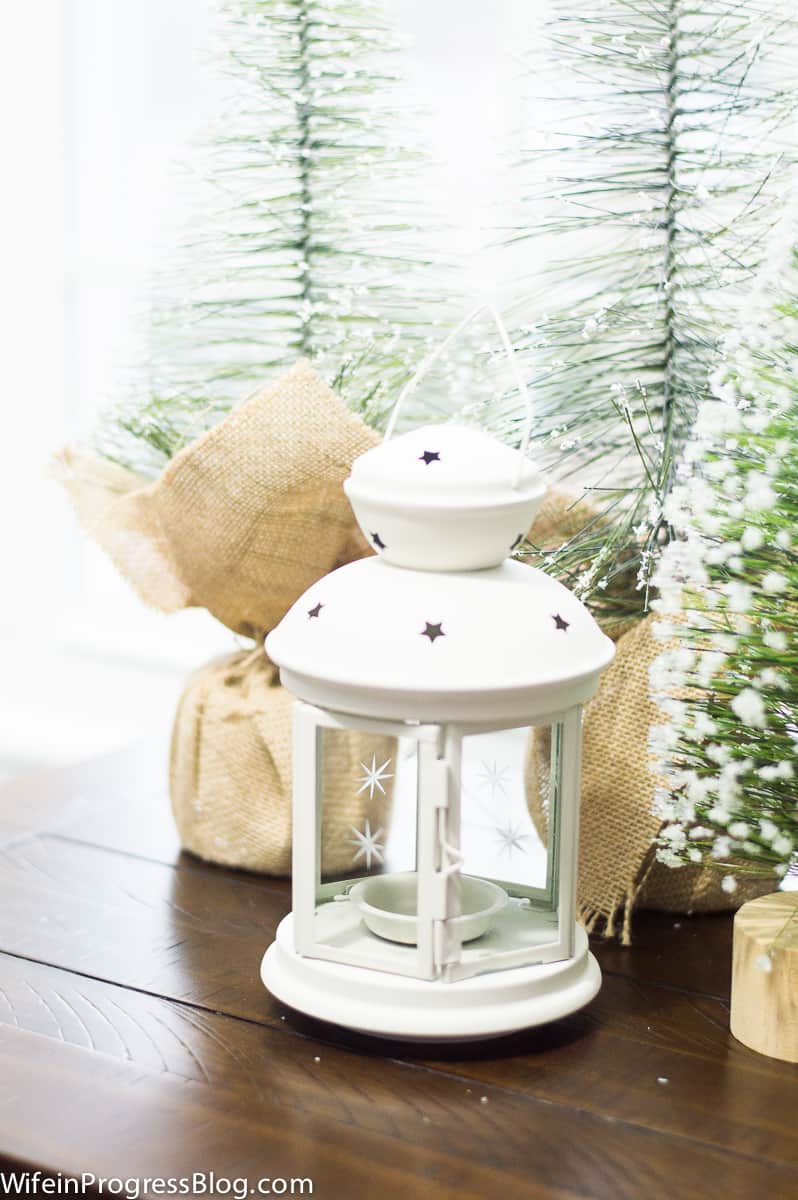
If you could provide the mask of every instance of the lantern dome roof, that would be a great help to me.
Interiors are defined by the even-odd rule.
[[[309,588],[266,639],[266,652],[281,669],[282,683],[300,699],[346,713],[397,720],[490,722],[517,718],[520,723],[550,715],[588,699],[596,689],[600,674],[614,656],[614,647],[579,600],[562,585],[536,569],[510,559],[493,568],[466,572],[408,570],[371,556],[339,568]]]
[[[448,571],[473,570],[497,565],[519,544],[531,526],[546,489],[541,473],[523,454],[478,429],[454,424],[424,426],[383,442],[358,457],[344,486],[365,537],[386,562],[419,570]]]

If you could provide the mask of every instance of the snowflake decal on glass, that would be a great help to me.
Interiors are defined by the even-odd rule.
[[[376,763],[376,756],[372,755],[371,766],[361,761],[360,765],[364,773],[356,780],[362,784],[358,790],[357,796],[368,789],[370,799],[374,798],[375,788],[385,796],[386,793],[382,780],[393,779],[393,774],[386,772],[391,763],[390,758],[378,767]]]
[[[478,778],[490,791],[491,799],[495,799],[497,792],[506,797],[506,786],[510,769],[507,765],[501,766],[494,760],[491,764],[483,760],[481,764],[481,770]]]
[[[526,848],[523,843],[530,841],[530,835],[522,832],[523,826],[521,822],[509,822],[503,826],[497,826],[494,831],[498,842],[500,853],[505,854],[511,859],[515,851],[526,853]]]
[[[352,832],[355,836],[350,843],[357,848],[352,859],[353,863],[363,860],[367,869],[371,869],[373,859],[378,863],[384,863],[384,844],[380,841],[384,832],[382,828],[372,833],[369,820],[366,818],[362,832],[355,827],[351,827]]]

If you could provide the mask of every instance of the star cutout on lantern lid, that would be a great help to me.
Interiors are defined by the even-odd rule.
[[[440,461],[440,453],[438,452],[425,451],[419,456],[419,460],[428,465],[434,461]]]
[[[383,550],[387,548],[385,544],[380,537],[379,533],[375,532],[370,534],[371,540],[375,547],[379,550]]]
[[[556,629],[564,632],[568,630],[570,623],[565,620],[559,613],[551,615],[554,621]]]
[[[309,618],[318,618],[321,610],[324,606],[320,601],[314,607],[309,610],[307,614]]]
[[[442,623],[433,624],[425,621],[425,629],[421,632],[421,636],[427,637],[433,644],[436,638],[446,636],[445,632],[442,629]]]

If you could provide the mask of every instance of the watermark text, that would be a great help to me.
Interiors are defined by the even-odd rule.
[[[227,1177],[211,1172],[196,1172],[186,1176],[164,1177],[105,1177],[87,1172],[75,1177],[62,1174],[46,1174],[40,1171],[0,1171],[0,1197],[81,1196],[90,1194],[136,1200],[152,1196],[190,1196],[229,1197],[240,1200],[253,1196],[313,1196],[314,1187],[312,1179],[305,1177],[263,1177],[254,1181],[244,1177]]]

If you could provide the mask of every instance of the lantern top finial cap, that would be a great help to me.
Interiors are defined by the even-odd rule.
[[[392,564],[426,570],[471,570],[495,566],[511,553],[527,533],[547,488],[537,468],[517,451],[480,430],[457,424],[424,426],[375,446],[357,459],[344,486],[364,535],[376,551]]]

